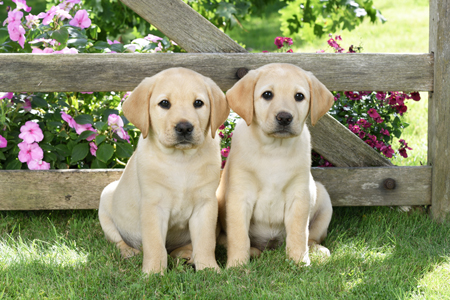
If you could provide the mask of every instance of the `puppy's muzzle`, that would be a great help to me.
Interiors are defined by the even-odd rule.
[[[293,119],[293,117],[290,113],[286,112],[281,112],[277,114],[275,118],[276,118],[278,124],[282,126],[286,126],[290,125]]]
[[[179,122],[175,127],[176,134],[180,137],[187,139],[189,139],[193,133],[194,127],[191,123],[187,122]]]

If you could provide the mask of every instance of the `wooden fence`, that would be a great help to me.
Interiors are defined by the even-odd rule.
[[[408,167],[396,167],[329,115],[324,116],[315,127],[310,127],[314,149],[338,168],[313,168],[312,175],[326,185],[334,206],[407,205],[431,205],[433,218],[442,222],[450,212],[450,180],[447,176],[450,168],[450,71],[448,66],[450,59],[450,0],[430,0],[430,54],[250,54],[181,0],[121,0],[128,6],[190,53],[178,54],[88,54],[68,55],[0,54],[0,91],[20,92],[90,91],[133,90],[144,77],[151,76],[167,68],[177,66],[187,67],[213,79],[225,91],[238,80],[237,69],[254,69],[267,63],[280,62],[291,63],[311,72],[331,90],[376,90],[429,91],[428,166]],[[65,209],[97,209],[101,190],[110,182],[119,178],[122,170],[85,170],[9,171],[0,171],[0,210]]]

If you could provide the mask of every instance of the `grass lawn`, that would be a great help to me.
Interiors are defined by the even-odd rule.
[[[431,221],[424,213],[414,212],[409,215],[387,207],[373,208],[336,208],[325,244],[333,254],[328,260],[313,255],[311,267],[300,267],[287,260],[283,249],[265,252],[262,256],[243,268],[227,270],[223,269],[219,275],[211,271],[194,272],[194,268],[169,260],[170,269],[165,276],[157,275],[146,277],[141,274],[142,254],[126,260],[121,259],[114,245],[105,240],[95,211],[11,212],[0,212],[0,298],[10,299],[70,299],[136,299],[153,298],[176,299],[409,299],[450,299],[450,223],[441,225]],[[226,251],[218,247],[216,255],[221,266],[226,263]]]
[[[123,261],[117,249],[105,239],[98,220],[97,211],[56,211],[0,212],[0,299],[196,299],[450,299],[450,222],[438,224],[429,219],[426,208],[419,208],[408,214],[389,207],[336,207],[325,244],[333,254],[327,259],[312,255],[312,264],[308,267],[300,267],[287,260],[283,248],[267,252],[243,268],[224,270],[219,275],[211,271],[196,272],[190,267],[169,259],[169,269],[164,276],[155,275],[147,277],[141,274],[142,254]],[[428,52],[428,0],[404,0],[400,1],[374,0],[375,4],[389,21],[383,25],[365,24],[351,33],[341,33],[345,43],[363,44],[364,52]],[[414,149],[408,159],[395,159],[396,163],[404,165],[426,164],[427,100],[410,103],[406,119],[412,124],[405,130],[404,137]],[[255,19],[244,25],[248,32],[231,31],[231,36],[256,51],[271,50],[274,37],[281,35],[276,18],[272,15],[265,19]],[[302,45],[295,51],[308,52],[326,48],[326,38],[309,45]],[[216,256],[222,268],[226,261],[226,251],[219,247]]]

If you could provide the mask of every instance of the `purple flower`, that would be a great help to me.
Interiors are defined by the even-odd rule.
[[[42,141],[43,137],[44,137],[42,131],[37,123],[35,123],[31,121],[27,121],[20,129],[21,133],[19,134],[19,138],[23,139],[26,143],[30,144],[34,142],[38,142]]]
[[[382,134],[388,136],[390,136],[390,134],[388,130],[383,128],[380,130],[381,135]]]
[[[7,147],[7,142],[6,138],[4,138],[1,134],[0,136],[0,148],[4,148]]]
[[[415,101],[419,101],[421,99],[420,94],[419,92],[412,92],[411,95],[411,99],[413,99]]]
[[[368,113],[369,116],[374,119],[380,118],[380,116],[376,110],[374,108],[370,108],[367,113]]]
[[[151,41],[149,42],[157,43],[159,41],[163,40],[163,38],[150,34],[143,39],[145,39]]]
[[[74,17],[69,23],[71,25],[76,27],[80,27],[82,29],[87,28],[91,25],[91,21],[86,10],[81,10],[77,11]]]
[[[386,98],[386,93],[382,92],[377,92],[376,94],[376,98],[379,100],[385,100]]]

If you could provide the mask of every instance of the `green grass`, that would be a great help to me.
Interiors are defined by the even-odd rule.
[[[388,21],[383,24],[379,22],[373,24],[367,20],[353,31],[342,31],[333,34],[340,34],[343,39],[342,45],[347,47],[351,45],[363,46],[363,53],[427,53],[429,36],[428,27],[429,21],[428,0],[405,0],[401,1],[375,0],[374,4],[382,13]],[[418,102],[411,100],[407,101],[408,111],[405,115],[405,121],[411,125],[405,129],[401,138],[406,140],[413,150],[408,152],[409,157],[405,159],[399,155],[391,160],[395,165],[410,166],[427,165],[427,138],[428,124],[427,93],[421,93],[422,100]],[[235,40],[247,46],[247,50],[254,52],[260,52],[264,50],[275,51],[274,38],[282,35],[280,28],[280,23],[275,12],[264,18],[256,18],[243,22],[244,31],[237,27],[227,33]],[[328,35],[309,43],[301,43],[298,36],[292,36],[294,40],[294,52],[310,53],[322,49],[332,52],[327,43]],[[399,144],[397,138],[392,145],[396,150]]]
[[[195,272],[191,267],[180,264],[169,258],[169,269],[164,276],[155,275],[146,277],[141,273],[142,254],[123,261],[114,245],[106,241],[98,221],[96,211],[0,212],[0,298],[9,299],[79,299],[142,299],[146,298],[189,299],[368,299],[442,299],[450,297],[450,224],[436,224],[422,212],[416,211],[409,215],[387,207],[374,208],[336,208],[325,244],[333,255],[327,259],[312,255],[312,264],[308,267],[300,267],[287,260],[283,248],[266,252],[243,268],[227,270],[223,268],[220,274],[209,271]],[[222,267],[226,261],[226,251],[219,247],[215,255]]]

